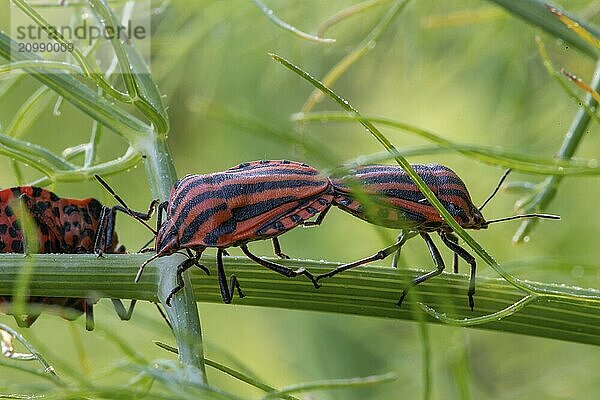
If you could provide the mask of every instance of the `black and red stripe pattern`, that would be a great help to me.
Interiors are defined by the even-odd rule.
[[[24,253],[25,245],[21,225],[15,214],[15,210],[21,202],[35,225],[37,236],[38,253],[65,253],[69,254],[101,252],[108,253],[125,253],[124,247],[116,247],[117,237],[114,227],[114,210],[103,206],[94,198],[80,199],[61,198],[52,192],[38,187],[24,186],[0,190],[0,253]],[[65,319],[73,319],[84,313],[91,313],[92,300],[80,298],[46,297],[33,297],[28,298],[28,303],[56,306],[55,311]],[[39,316],[39,310],[33,310],[31,314],[19,317],[24,326],[30,326]],[[0,311],[10,312],[12,296],[0,296]]]
[[[435,231],[447,228],[447,225],[436,210],[426,199],[404,170],[399,166],[373,165],[356,169],[351,175],[331,180],[336,192],[334,204],[345,211],[369,222],[391,228],[425,231]],[[423,180],[449,212],[462,227],[469,229],[480,229],[485,221],[482,215],[472,201],[465,184],[450,168],[437,164],[419,165],[411,165],[415,171]],[[367,195],[369,205],[358,198],[362,194]]]
[[[178,275],[194,264],[206,269],[197,263],[202,252],[209,247],[217,248],[217,264],[223,300],[229,304],[232,297],[224,273],[221,258],[226,247],[240,247],[247,256],[263,266],[290,277],[305,275],[318,287],[312,275],[303,269],[293,270],[257,257],[250,252],[246,244],[253,241],[272,239],[276,254],[283,258],[288,258],[281,251],[276,237],[298,226],[319,224],[333,200],[334,190],[328,178],[320,174],[318,170],[306,164],[284,160],[264,160],[240,164],[225,171],[202,175],[187,175],[174,185],[168,201],[162,204],[159,209],[166,209],[166,218],[163,223],[159,223],[156,245],[157,255],[151,259],[168,255],[184,248],[197,253],[178,267]],[[182,280],[178,279],[178,285],[167,299],[168,305],[172,296],[183,287]],[[241,295],[236,277],[232,276],[232,283]],[[307,221],[318,215],[316,222]]]
[[[401,229],[401,233],[396,243],[370,257],[344,265],[317,277],[317,281],[354,267],[385,258],[395,252],[394,267],[401,248],[406,241],[418,234],[425,240],[437,269],[413,280],[404,290],[397,305],[400,305],[411,287],[423,282],[441,273],[445,268],[444,262],[428,232],[437,232],[445,245],[454,252],[454,271],[458,273],[458,257],[462,258],[470,264],[471,272],[468,296],[471,310],[474,306],[476,259],[458,244],[458,239],[453,233],[452,229],[426,199],[412,180],[400,166],[372,165],[355,169],[347,176],[340,178],[330,178],[335,192],[333,204],[357,217],[374,224],[390,228]],[[445,166],[437,164],[417,165],[411,166],[462,228],[469,229],[485,229],[488,225],[480,211],[473,203],[465,184],[454,171]]]
[[[333,200],[333,192],[328,179],[319,174],[317,170],[307,165],[283,160],[285,161],[258,161],[239,165],[226,171],[203,175],[188,175],[176,183],[171,193],[165,224],[160,227],[157,238],[157,252],[161,254],[169,254],[182,248],[198,249],[208,247],[223,247],[238,246],[251,241],[269,239],[284,233],[324,210]]]

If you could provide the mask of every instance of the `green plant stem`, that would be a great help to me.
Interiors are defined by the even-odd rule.
[[[138,165],[143,155],[130,147],[121,157],[102,163],[97,164],[86,167],[76,167],[66,170],[55,170],[47,176],[41,178],[29,183],[30,186],[46,186],[54,182],[75,182],[92,179],[95,173],[104,177],[125,171]],[[2,152],[2,148],[0,144],[0,155]],[[0,134],[0,140],[3,138]],[[14,154],[10,156],[14,157]]]
[[[401,308],[396,303],[404,286],[423,271],[371,266],[350,270],[322,283],[323,287],[317,291],[307,280],[286,278],[240,257],[226,257],[226,272],[236,274],[246,295],[244,299],[234,298],[234,304],[242,305],[317,311],[417,321],[422,318],[428,322],[441,323],[438,319],[424,314],[418,315],[417,301],[458,320],[492,314],[523,299],[523,293],[504,280],[481,277],[477,279],[476,307],[474,312],[470,312],[467,301],[468,276],[447,273],[413,288]],[[31,277],[30,294],[40,296],[84,297],[92,292],[107,297],[157,301],[158,268],[153,264],[149,265],[138,285],[132,281],[140,264],[150,256],[140,254],[106,255],[104,259],[91,255],[32,255],[36,267]],[[525,282],[540,291],[557,294],[561,298],[552,298],[539,295],[536,300],[511,315],[471,326],[473,328],[502,331],[590,344],[600,345],[600,290],[578,288],[569,286],[536,282]],[[191,275],[191,285],[198,301],[222,304],[216,273],[209,276],[194,270]],[[17,276],[26,261],[22,255],[1,255],[0,260],[0,295],[12,294]],[[303,266],[315,273],[323,273],[340,264],[312,261],[278,260],[283,264],[296,267]],[[214,256],[204,256],[202,262],[210,268],[214,269],[215,261]]]
[[[398,0],[391,6],[373,29],[369,33],[355,48],[339,61],[336,65],[332,67],[322,80],[324,85],[331,86],[354,64],[369,53],[376,46],[377,42],[392,22],[403,10],[410,0]],[[321,101],[324,95],[320,90],[314,89],[302,107],[302,112],[308,112],[313,109],[316,104]]]
[[[510,152],[494,147],[456,143],[445,138],[441,135],[403,122],[386,117],[374,115],[363,115],[359,116],[349,113],[324,111],[326,112],[297,113],[292,116],[292,120],[306,122],[358,122],[362,120],[395,128],[418,136],[447,149],[458,152],[466,156],[489,164],[533,174],[550,175],[600,175],[600,168],[596,165],[598,161],[589,159],[585,160],[553,159]],[[393,159],[388,151],[387,161]]]
[[[315,35],[309,34],[300,30],[292,25],[282,20],[275,15],[274,11],[267,6],[263,1],[259,0],[252,0],[265,16],[269,19],[275,24],[281,28],[290,32],[306,40],[324,44],[334,43],[337,40],[329,38],[319,37],[319,35]]]
[[[205,359],[205,364],[210,367],[214,368],[252,386],[267,392],[275,392],[277,389],[266,384],[247,374],[235,370],[215,361],[209,359]],[[177,349],[164,343],[157,341],[153,341],[157,346],[163,349],[176,354],[178,353]],[[279,397],[288,400],[298,400],[297,398],[289,395],[282,395]]]
[[[550,12],[549,7],[561,8],[551,4],[547,1],[537,0],[488,0],[502,7],[511,13],[557,37],[564,39],[594,58],[598,57],[599,51],[593,46],[559,20],[555,15]],[[595,28],[569,13],[561,10],[562,13],[578,23],[595,36],[600,38],[600,32]]]
[[[365,127],[366,131],[374,137],[390,154],[394,156],[394,160],[398,163],[415,184],[423,195],[435,209],[454,233],[465,241],[467,245],[471,248],[495,271],[507,281],[515,287],[527,293],[534,293],[535,289],[516,279],[502,269],[498,263],[472,236],[467,233],[453,217],[423,180],[389,140],[368,120],[363,118],[356,108],[354,108],[349,101],[343,98],[303,69],[280,56],[270,53],[273,60],[280,63],[326,94],[333,100],[343,109],[356,117],[358,122]]]
[[[347,7],[336,13],[321,23],[318,29],[317,34],[319,36],[324,36],[325,32],[332,27],[337,24],[351,17],[357,16],[364,12],[381,5],[392,0],[366,0],[361,2]]]
[[[18,61],[18,62],[2,64],[0,67],[0,74],[7,73],[17,70],[22,69],[29,69],[34,68],[42,70],[49,70],[46,72],[51,72],[52,69],[58,70],[62,70],[78,74],[82,74],[82,70],[78,67],[72,64],[65,62],[60,62],[45,60],[29,60],[25,61]]]
[[[4,324],[0,324],[0,329],[10,334],[10,336],[18,341],[30,352],[28,360],[36,360],[40,363],[43,368],[44,373],[51,375],[55,377],[57,381],[61,381],[56,374],[54,367],[50,365],[50,364],[38,350],[18,332],[14,330],[10,327]]]
[[[585,98],[584,103],[585,107],[580,107],[575,116],[565,136],[562,144],[556,156],[557,159],[564,160],[569,160],[575,153],[579,145],[587,132],[591,117],[586,108],[594,110],[599,105],[589,93]],[[556,195],[558,187],[564,177],[555,175],[547,178],[541,185],[541,189],[532,196],[521,203],[520,208],[523,212],[540,212],[546,210]],[[521,223],[513,238],[513,242],[520,242],[529,234],[535,225],[535,221],[529,220]],[[600,91],[600,61],[597,61],[596,68],[590,86],[596,91]]]
[[[574,85],[572,81],[566,79],[564,73],[555,68],[544,43],[539,35],[535,35],[535,43],[541,58],[544,66],[548,72],[548,73],[568,96],[576,103],[580,106],[589,114],[591,118],[600,123],[600,116],[597,115],[594,110],[589,107],[580,97],[575,91],[578,85]]]
[[[393,372],[381,375],[375,375],[362,378],[363,377],[344,379],[332,379],[291,385],[283,388],[275,392],[266,394],[262,399],[264,400],[281,398],[283,395],[293,393],[300,393],[308,391],[323,389],[344,388],[359,387],[367,385],[372,385],[395,381],[398,377]]]
[[[58,73],[49,74],[45,73],[44,68],[32,68],[25,68],[26,72],[67,100],[88,115],[128,140],[133,140],[141,135],[150,134],[151,127],[127,112],[116,106],[109,100],[99,95],[96,91],[80,81],[77,76],[65,73]],[[6,33],[0,30],[0,56],[12,62],[18,62],[22,61],[29,62],[38,60],[45,61],[38,54],[30,52],[19,52],[16,42],[9,37]]]
[[[421,344],[422,356],[422,369],[423,389],[423,393],[422,400],[431,400],[431,365],[432,361],[431,352],[431,342],[429,332],[429,327],[422,318],[418,323],[419,327],[419,332]]]
[[[206,372],[205,368],[201,326],[194,295],[188,274],[184,274],[184,281],[185,287],[173,298],[172,307],[164,305],[173,328],[174,334],[176,338],[179,352],[178,358],[182,363],[196,367],[202,376],[198,378],[206,384]],[[145,167],[153,197],[164,201],[168,199],[171,189],[177,178],[165,136],[155,134],[135,144],[145,156]],[[158,259],[154,264],[158,265],[160,269],[158,291],[159,299],[162,303],[175,285],[174,276],[177,265],[183,260],[179,255]]]
[[[114,50],[125,86],[133,105],[151,121],[155,130],[163,135],[169,131],[169,120],[157,87],[150,74],[148,67],[136,47],[130,43],[129,38],[122,36],[114,35],[110,40]],[[90,7],[105,27],[118,27],[120,23],[106,0],[89,0]],[[103,85],[99,85],[102,89],[106,90]],[[105,82],[102,78],[100,83]]]
[[[46,175],[50,175],[53,171],[65,169],[67,170],[76,168],[73,164],[67,162],[60,157],[54,154],[45,148],[41,146],[5,135],[0,132],[0,153],[29,165],[38,170]]]

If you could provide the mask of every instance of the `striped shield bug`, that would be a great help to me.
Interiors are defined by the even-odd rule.
[[[80,199],[61,198],[52,192],[38,187],[24,186],[0,190],[0,253],[23,253],[27,251],[22,228],[14,212],[17,202],[21,201],[25,209],[31,217],[37,232],[38,253],[64,253],[68,254],[87,253],[125,253],[125,248],[117,245],[118,238],[114,228],[117,211],[125,211],[120,205],[112,208],[104,206],[94,198]],[[69,312],[61,314],[63,318],[70,319],[84,313],[86,314],[86,328],[91,331],[94,325],[93,316],[93,306],[94,300],[90,299],[36,296],[28,299],[29,304],[43,304],[61,307]],[[121,319],[129,319],[135,305],[134,299],[127,311],[119,299],[111,299]],[[19,325],[27,327],[32,325],[41,313],[37,312],[28,315],[15,317]],[[156,205],[154,201],[147,213],[135,213],[139,218],[149,219]],[[13,296],[0,296],[0,306],[4,305],[8,308]]]
[[[202,175],[187,175],[173,186],[169,200],[159,205],[155,246],[156,254],[141,266],[135,279],[139,280],[145,266],[154,259],[172,254],[185,249],[189,257],[176,268],[177,285],[166,298],[166,304],[170,305],[173,295],[183,288],[182,273],[194,265],[209,273],[205,266],[199,264],[199,258],[206,248],[217,248],[217,271],[222,299],[226,303],[230,303],[236,288],[240,297],[244,296],[235,275],[231,275],[229,286],[222,261],[228,247],[239,247],[248,258],[265,267],[288,277],[305,276],[318,288],[318,283],[311,273],[304,268],[292,269],[256,256],[248,248],[248,242],[272,239],[275,254],[281,258],[290,258],[281,251],[278,236],[300,225],[319,225],[333,203],[333,188],[328,178],[322,175],[315,169],[306,164],[284,160],[278,161],[263,160],[240,164],[225,171]],[[125,202],[97,175],[98,180],[126,208]],[[166,211],[166,219],[162,219],[162,211]]]
[[[437,232],[443,242],[454,254],[454,272],[458,272],[458,257],[464,259],[471,267],[468,299],[471,310],[474,306],[476,259],[459,245],[452,229],[426,199],[412,180],[400,166],[378,165],[371,165],[355,169],[347,176],[340,178],[330,178],[335,191],[333,204],[343,210],[365,221],[382,226],[401,230],[397,242],[372,256],[341,266],[317,277],[317,281],[333,276],[345,270],[377,260],[383,259],[394,253],[394,268],[401,248],[408,239],[419,235],[425,240],[436,269],[413,280],[403,291],[397,304],[401,305],[410,288],[440,274],[446,268],[439,251],[430,236],[429,232]],[[486,229],[492,223],[520,218],[539,218],[560,219],[557,215],[541,214],[526,214],[486,221],[480,211],[497,192],[510,170],[505,173],[494,191],[479,209],[473,203],[465,184],[454,171],[444,165],[435,164],[427,165],[412,165],[413,169],[423,180],[460,226],[466,229]]]

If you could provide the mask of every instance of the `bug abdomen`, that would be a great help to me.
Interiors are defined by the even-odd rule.
[[[366,221],[391,228],[410,229],[424,231],[434,231],[446,224],[432,205],[426,200],[418,188],[400,166],[373,165],[356,169],[351,175],[338,179],[331,179],[336,191],[335,205]],[[479,211],[472,203],[469,193],[461,179],[448,167],[436,164],[420,165],[411,165],[444,206],[461,225],[469,226],[473,215]],[[362,191],[363,200],[357,191]],[[364,200],[365,195],[369,201]]]
[[[372,197],[367,201],[359,201],[348,195],[337,194],[334,198],[333,203],[339,208],[359,218],[372,223],[390,228],[403,229],[419,229],[426,221],[426,217],[414,210],[408,208],[414,205],[414,203],[407,202],[405,206],[401,207],[389,203]]]
[[[328,178],[324,177],[315,169],[305,164],[282,160],[280,161],[258,161],[241,164],[226,171],[204,175],[188,175],[177,183],[171,193],[167,215],[169,221],[160,230],[157,240],[159,252],[165,253],[171,250],[166,247],[177,245],[181,248],[208,247],[226,247],[242,244],[250,241],[270,238],[293,228],[312,215],[322,211],[321,203],[331,204],[333,190]],[[177,231],[178,240],[168,240],[169,231]]]

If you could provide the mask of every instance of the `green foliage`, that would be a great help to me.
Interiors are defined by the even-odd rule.
[[[153,31],[152,74],[132,42],[115,39],[104,43],[114,54],[117,71],[104,76],[95,58],[99,46],[78,46],[65,63],[47,60],[44,55],[15,52],[16,41],[0,29],[0,118],[0,154],[5,155],[3,186],[27,183],[48,186],[64,197],[97,197],[109,205],[114,201],[89,179],[96,173],[106,176],[133,208],[145,208],[152,197],[166,199],[177,173],[218,171],[245,160],[288,158],[309,162],[326,171],[340,174],[340,166],[397,160],[414,178],[419,187],[445,218],[449,216],[407,162],[446,162],[462,176],[476,200],[484,198],[501,173],[496,167],[510,167],[518,173],[505,192],[525,195],[514,206],[524,211],[548,211],[563,215],[561,223],[523,224],[514,238],[529,243],[510,249],[509,225],[471,236],[453,224],[459,235],[506,281],[480,263],[475,313],[467,309],[465,275],[445,274],[413,290],[400,310],[394,305],[404,284],[432,264],[416,239],[403,248],[402,270],[371,266],[341,274],[316,292],[307,282],[287,280],[235,256],[226,260],[227,273],[236,273],[248,297],[221,306],[216,278],[195,272],[186,277],[186,291],[167,312],[174,331],[169,330],[151,306],[141,307],[131,323],[117,322],[102,303],[96,308],[99,330],[82,335],[82,324],[69,325],[47,313],[29,330],[18,333],[0,324],[40,365],[1,358],[0,397],[25,398],[251,398],[395,398],[400,391],[408,398],[588,398],[597,392],[597,353],[598,337],[599,300],[598,287],[597,249],[591,238],[599,235],[593,201],[600,193],[594,182],[597,171],[596,103],[557,71],[564,66],[598,89],[598,68],[587,57],[597,57],[597,6],[587,0],[570,1],[566,19],[539,0],[438,3],[382,0],[314,2],[290,5],[258,0],[241,3],[177,0],[164,7],[156,2]],[[0,294],[119,297],[160,302],[172,287],[177,256],[151,265],[139,285],[131,279],[146,255],[127,254],[97,259],[93,256],[0,256]],[[392,243],[392,233],[333,212],[319,229],[296,230],[283,237],[286,252],[315,259],[354,260]],[[117,224],[120,237],[131,250],[140,247],[149,233],[122,218]],[[122,2],[88,0],[95,16],[112,25],[119,20],[112,7]],[[47,26],[44,7],[34,9],[26,0],[12,2],[39,26]],[[509,216],[510,201],[498,196],[485,212]],[[318,273],[334,266],[328,262],[291,260],[288,265],[303,265]],[[276,58],[311,83],[315,90],[268,59],[267,52],[285,55]],[[384,153],[358,126],[357,121],[388,150]],[[200,329],[195,300],[200,302],[205,331]],[[551,367],[542,372],[532,367],[532,360]],[[7,13],[0,13],[0,27],[8,26]],[[322,92],[338,103],[330,110]],[[215,258],[208,254],[203,260],[212,270]],[[262,254],[270,254],[266,244],[256,243]],[[178,349],[154,343],[176,341]],[[179,352],[179,364],[164,350]],[[134,168],[143,160],[145,173]],[[448,325],[477,327],[469,331]]]

